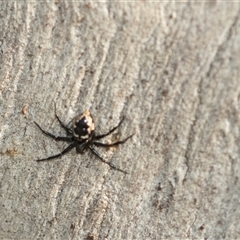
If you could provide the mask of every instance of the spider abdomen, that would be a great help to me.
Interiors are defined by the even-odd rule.
[[[94,132],[94,130],[95,128],[93,119],[89,111],[90,110],[87,110],[77,116],[75,118],[73,122],[73,135],[79,140],[90,140]]]

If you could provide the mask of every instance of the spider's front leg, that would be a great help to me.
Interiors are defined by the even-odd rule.
[[[104,160],[94,147],[93,148],[90,144],[89,148],[94,155],[103,162],[108,165],[113,169],[121,172],[125,174],[127,174],[127,172],[119,168],[118,168],[111,163]]]
[[[71,144],[65,149],[60,153],[43,159],[39,159],[35,161],[44,161],[54,159],[60,157],[65,154],[69,152],[70,150],[74,148],[76,144],[74,143]]]

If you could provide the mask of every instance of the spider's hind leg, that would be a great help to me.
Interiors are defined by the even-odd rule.
[[[123,144],[135,134],[130,135],[130,136],[123,140],[119,141],[109,144],[98,142],[93,142],[93,143],[95,146],[106,147],[116,146],[122,144]]]
[[[41,131],[42,133],[54,139],[55,140],[59,141],[72,142],[72,140],[70,136],[68,137],[66,137],[56,136],[51,133],[48,132],[42,129],[38,123],[34,122]]]
[[[56,109],[56,102],[55,105],[55,116],[60,124],[62,128],[64,128],[66,131],[68,135],[69,135],[73,134],[71,129],[68,127],[62,122],[57,114]]]
[[[107,136],[113,132],[119,127],[120,127],[120,126],[124,120],[126,118],[124,117],[123,117],[117,126],[113,128],[108,132],[105,134],[100,135],[93,137],[97,140],[98,140]]]

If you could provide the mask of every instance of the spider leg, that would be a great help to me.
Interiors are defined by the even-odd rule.
[[[56,109],[56,102],[55,104],[55,116],[62,127],[66,130],[67,134],[71,134],[70,135],[72,134],[72,130],[69,128],[62,122],[57,114]]]
[[[53,135],[53,134],[46,131],[41,128],[40,125],[35,122],[34,122],[41,131],[46,135],[58,141],[72,142],[72,140],[70,136],[69,137],[65,137],[57,136]]]
[[[104,160],[101,156],[97,151],[96,149],[91,146],[88,146],[92,153],[99,159],[103,162],[108,165],[113,169],[121,172],[125,174],[127,174],[127,172],[118,168],[111,163]]]
[[[113,132],[121,125],[125,118],[126,117],[123,117],[117,126],[110,130],[108,133],[100,135],[94,137],[94,139],[98,140],[107,136]]]
[[[56,117],[61,126],[66,130],[67,134],[70,134],[68,135],[73,134],[71,129],[69,128],[65,125],[64,124],[60,119],[58,115],[56,113],[55,115]]]
[[[76,144],[74,143],[71,144],[65,149],[60,153],[56,155],[51,156],[43,159],[39,159],[35,161],[42,161],[54,159],[60,157],[65,154],[67,153],[74,148]]]
[[[123,144],[130,138],[135,134],[133,134],[131,135],[125,139],[120,141],[115,142],[115,143],[108,144],[99,142],[94,142],[92,143],[96,146],[105,147],[109,147],[118,145]]]

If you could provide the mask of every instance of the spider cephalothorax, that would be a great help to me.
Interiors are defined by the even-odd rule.
[[[58,141],[64,141],[70,143],[70,145],[60,153],[46,158],[37,160],[38,161],[50,160],[56,158],[60,157],[68,152],[75,147],[77,152],[78,153],[82,154],[88,149],[103,162],[109,165],[113,169],[120,171],[124,173],[128,173],[116,167],[111,163],[104,160],[94,147],[94,146],[105,147],[109,147],[114,146],[125,143],[127,140],[133,136],[133,134],[128,137],[124,140],[109,144],[103,143],[96,141],[107,136],[117,129],[121,124],[123,122],[124,118],[120,121],[118,125],[105,134],[99,135],[95,135],[95,128],[93,119],[89,111],[87,110],[75,117],[72,122],[72,127],[70,128],[63,123],[55,112],[55,115],[60,124],[67,132],[67,136],[64,137],[60,136],[56,136],[44,130],[35,122],[38,128],[46,135]]]

